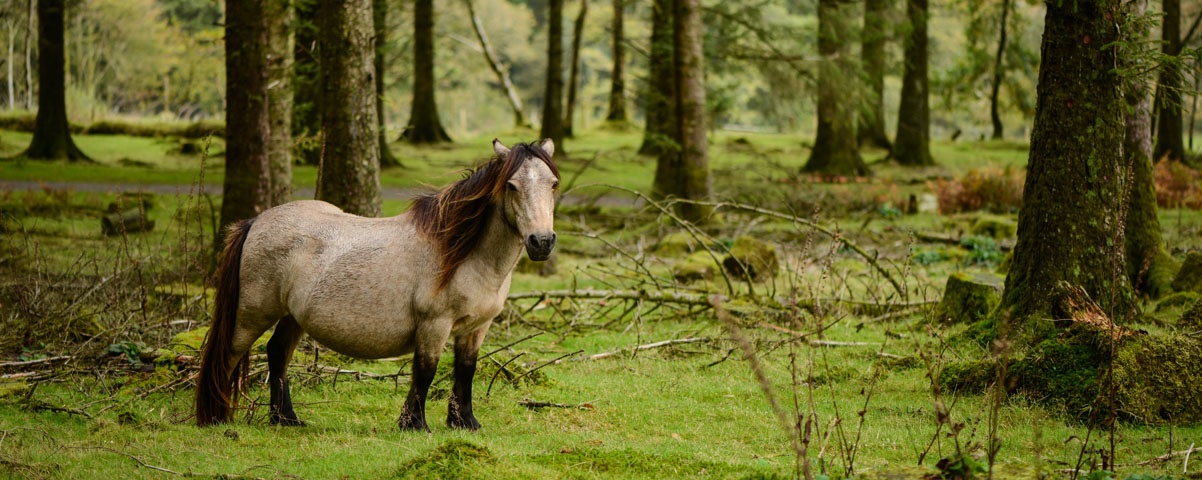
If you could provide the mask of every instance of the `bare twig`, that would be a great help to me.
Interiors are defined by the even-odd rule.
[[[642,351],[672,345],[705,342],[712,341],[708,338],[698,337],[690,337],[690,338],[666,340],[637,346],[629,349],[620,349],[591,355],[583,358],[589,360],[596,360],[610,357],[624,352],[635,351]]]
[[[635,300],[663,303],[673,303],[705,306],[709,304],[703,295],[674,292],[650,292],[643,290],[610,290],[574,289],[572,290],[559,290],[509,293],[508,300],[515,300],[535,298],[539,299],[550,298],[616,299]]]
[[[26,367],[69,360],[73,358],[72,356],[60,355],[62,356],[57,356],[25,361],[7,362],[0,362],[0,369]]]
[[[513,385],[517,385],[517,382],[544,367],[548,365],[556,363],[565,358],[576,355],[583,352],[583,350],[579,350],[563,355],[550,361],[544,363],[522,374],[510,382]]]
[[[577,409],[584,410],[591,410],[594,408],[591,402],[587,402],[575,405],[557,403],[524,399],[518,402],[521,405],[529,409],[534,410],[550,407],[553,408]]]

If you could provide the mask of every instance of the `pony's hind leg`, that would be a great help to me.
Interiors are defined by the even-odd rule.
[[[267,344],[268,367],[269,373],[268,379],[270,388],[270,423],[274,425],[293,426],[305,426],[304,422],[298,419],[293,409],[286,371],[296,347],[304,332],[293,317],[287,316],[278,323],[273,334]]]
[[[456,337],[454,344],[454,384],[450,398],[446,423],[449,427],[476,430],[480,428],[480,424],[475,417],[472,408],[472,383],[476,370],[478,353],[487,332],[489,324],[475,331]]]

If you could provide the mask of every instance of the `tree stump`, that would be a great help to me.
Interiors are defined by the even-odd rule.
[[[104,235],[109,236],[119,235],[125,233],[133,233],[152,230],[155,226],[155,222],[147,218],[145,209],[139,208],[132,208],[120,212],[112,213],[105,215],[101,221],[102,231]]]
[[[1181,267],[1173,281],[1172,286],[1173,290],[1179,292],[1186,291],[1190,291],[1202,293],[1202,252],[1196,251],[1192,251],[1187,254]]]
[[[994,275],[985,273],[970,274],[962,272],[950,275],[947,281],[943,297],[935,309],[935,319],[942,323],[974,323],[984,320],[1000,302],[1002,290],[1002,279]]]
[[[724,269],[731,275],[740,279],[748,277],[757,282],[774,276],[779,268],[779,260],[774,245],[748,236],[739,236],[730,251],[730,255],[726,256],[722,262]]]

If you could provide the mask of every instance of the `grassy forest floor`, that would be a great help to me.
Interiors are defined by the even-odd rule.
[[[216,428],[196,428],[191,417],[196,348],[212,309],[212,293],[204,288],[221,179],[221,142],[83,134],[75,140],[98,163],[81,165],[7,160],[0,164],[0,474],[14,478],[167,478],[177,476],[244,478],[793,478],[805,460],[819,477],[893,478],[996,476],[1010,478],[1089,476],[1093,478],[1197,477],[1202,465],[1184,452],[1202,443],[1202,428],[1147,418],[1095,428],[1079,420],[1083,414],[1018,391],[1006,397],[942,389],[938,380],[946,364],[989,357],[989,349],[964,336],[967,325],[935,323],[933,310],[951,273],[997,275],[1013,236],[1014,209],[1000,204],[991,211],[904,213],[914,197],[920,204],[974,178],[1012,181],[1026,163],[1026,145],[1007,142],[936,143],[932,149],[939,166],[915,171],[878,161],[871,180],[797,178],[809,150],[794,136],[716,132],[710,151],[717,198],[784,213],[776,217],[722,208],[713,221],[692,232],[624,189],[648,191],[655,160],[637,155],[638,132],[596,131],[565,142],[570,158],[560,163],[567,199],[556,212],[559,245],[553,273],[523,264],[513,281],[515,297],[489,333],[475,385],[481,432],[450,431],[442,423],[450,379],[440,377],[428,407],[433,433],[402,433],[395,428],[409,376],[409,358],[363,361],[340,356],[305,339],[290,370],[294,402],[308,428],[272,428],[266,418],[265,363],[257,359],[239,422]],[[382,172],[386,215],[402,212],[416,188],[446,185],[491,152],[490,136],[427,149],[392,145],[405,167]],[[781,265],[770,278],[751,282],[726,274],[708,255],[749,236],[774,245]],[[148,214],[157,226],[148,233],[102,236],[99,220],[123,192],[152,188],[158,193]],[[1162,209],[1161,226],[1172,255],[1202,247],[1202,219],[1196,209]],[[1171,333],[1188,300],[1148,301],[1138,328]],[[29,140],[27,134],[0,130],[0,156],[16,155]],[[315,167],[296,167],[298,199],[314,185]],[[782,426],[781,417],[802,419],[802,437]],[[533,140],[534,131],[499,134],[503,141]],[[715,293],[724,297],[720,311],[708,304]]]

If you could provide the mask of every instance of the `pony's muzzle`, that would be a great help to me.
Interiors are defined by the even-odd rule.
[[[530,234],[525,240],[525,245],[529,258],[534,261],[544,261],[548,259],[556,243],[556,235],[553,231],[548,233]]]

